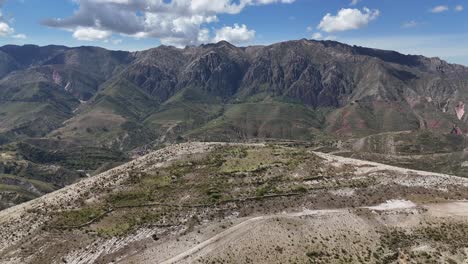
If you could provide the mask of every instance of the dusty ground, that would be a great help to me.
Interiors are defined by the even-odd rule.
[[[60,190],[23,204],[0,211],[0,221],[2,225],[0,228],[0,249],[5,250],[39,228],[45,219],[36,215],[36,211],[42,210],[46,210],[57,207],[63,208],[71,205],[82,197],[82,192],[103,186],[107,188],[112,188],[129,177],[128,171],[132,168],[138,167],[142,168],[163,166],[165,163],[184,155],[208,151],[212,145],[207,143],[192,143],[172,146],[152,153],[126,164],[99,175],[84,180],[78,183],[66,187]],[[93,193],[93,196],[99,196],[99,193]]]
[[[467,220],[460,217],[468,217],[468,202],[454,202],[441,205],[433,204],[408,208],[400,207],[382,207],[362,211],[358,209],[318,210],[305,210],[301,212],[259,216],[245,219],[238,219],[238,223],[226,222],[232,225],[205,240],[198,234],[205,233],[211,229],[218,230],[220,224],[203,226],[200,232],[196,231],[180,237],[178,241],[186,241],[186,243],[177,243],[171,240],[158,243],[154,242],[149,244],[147,249],[120,260],[119,263],[195,263],[199,262],[208,263],[218,262],[237,263],[307,263],[310,259],[306,254],[318,249],[322,251],[355,252],[352,262],[359,262],[365,259],[365,253],[369,250],[375,253],[379,245],[381,227],[411,229],[417,227],[421,221],[441,221],[455,212],[461,222]],[[442,257],[438,260],[442,263],[447,259]]]
[[[33,201],[0,212],[0,263],[254,263],[464,263],[468,257],[468,179],[447,175],[417,171],[308,151],[262,145],[252,145],[205,143],[189,143],[170,147],[155,152],[124,165]],[[90,223],[62,228],[51,226],[57,213],[86,208],[109,200],[109,194],[130,192],[135,184],[153,184],[154,179],[158,181],[153,193],[157,198],[160,191],[171,198],[163,203],[142,204],[137,200],[137,207],[130,207],[99,209]],[[182,188],[195,188],[207,166],[202,161],[208,158],[210,166],[217,166],[207,179],[229,187],[222,191],[206,187],[207,196],[216,199],[230,193],[213,204],[198,194]],[[212,161],[206,153],[219,152],[226,151],[235,158]],[[145,176],[141,173],[163,172],[167,170],[179,176]],[[284,159],[283,155],[290,155],[292,160],[302,160],[298,164]],[[139,219],[157,214],[157,220]],[[136,222],[130,230],[126,221]],[[247,147],[246,156],[237,153]],[[186,185],[173,185],[183,179]],[[286,175],[281,180],[274,175]],[[198,203],[184,208],[189,202]],[[228,182],[220,181],[222,174]],[[243,198],[237,201],[235,194]],[[252,191],[257,195],[250,198]]]

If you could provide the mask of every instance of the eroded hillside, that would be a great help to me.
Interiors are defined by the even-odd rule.
[[[462,139],[468,128],[466,124],[465,104],[468,100],[468,71],[465,66],[449,64],[439,59],[346,45],[332,41],[318,41],[302,39],[264,46],[238,47],[224,41],[218,43],[180,49],[173,47],[163,46],[140,52],[111,51],[95,47],[33,46],[0,46],[0,208],[11,206],[60,188],[88,174],[93,175],[168,144],[193,141],[247,142],[253,140],[300,140],[328,146],[338,141],[366,137],[383,133],[410,131],[433,133],[435,137],[452,132]],[[443,172],[465,175],[464,170],[445,163]],[[53,179],[59,170],[64,180]],[[35,157],[39,152],[45,159]]]
[[[409,263],[434,262],[459,263],[467,259],[468,236],[468,180],[453,176],[405,169],[314,152],[310,149],[286,144],[249,144],[187,143],[162,149],[104,173],[94,176],[32,201],[0,212],[0,261],[7,263],[223,263],[241,262],[246,263],[395,263],[405,261]]]

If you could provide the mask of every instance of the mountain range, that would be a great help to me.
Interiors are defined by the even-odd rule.
[[[225,41],[181,49],[165,46],[138,52],[112,51],[96,47],[33,46],[0,46],[0,209],[11,206],[65,186],[80,179],[106,170],[167,143],[190,141],[214,141],[291,140],[309,142],[334,149],[346,148],[349,152],[342,155],[356,155],[389,163],[408,164],[408,160],[388,159],[377,154],[444,154],[444,165],[433,169],[448,173],[466,174],[462,161],[466,144],[464,135],[468,130],[465,104],[468,100],[468,67],[452,64],[439,59],[348,45],[333,41],[317,41],[304,39],[263,46],[237,47]],[[429,164],[423,159],[409,165],[417,168]]]

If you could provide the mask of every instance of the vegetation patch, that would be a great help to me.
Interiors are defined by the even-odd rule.
[[[149,201],[151,193],[147,190],[142,189],[138,188],[139,189],[131,189],[111,194],[111,195],[106,199],[108,203],[114,207],[118,207],[133,206],[142,204]]]
[[[461,256],[466,258],[464,250],[468,245],[468,224],[457,222],[448,221],[446,222],[436,222],[423,224],[412,230],[403,230],[398,228],[394,228],[384,231],[381,237],[381,246],[379,249],[379,259],[383,260],[394,261],[398,259],[398,252],[406,252],[411,263],[423,263],[425,262],[434,263],[445,253],[452,256]],[[428,245],[432,250],[415,251],[414,249],[421,245]],[[388,256],[393,256],[390,260]],[[387,256],[387,259],[382,257]]]
[[[52,227],[63,227],[65,228],[70,227],[70,228],[83,226],[101,217],[105,214],[106,210],[102,208],[96,207],[84,207],[79,209],[73,210],[69,210],[58,212],[55,216],[53,220],[49,225]]]

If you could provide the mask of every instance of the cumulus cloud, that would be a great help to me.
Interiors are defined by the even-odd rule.
[[[440,6],[436,6],[431,9],[430,12],[435,13],[440,13],[445,12],[449,10],[449,7],[445,5],[438,5]]]
[[[107,39],[112,35],[112,33],[108,31],[100,30],[90,27],[82,28],[84,27],[79,27],[73,32],[73,37],[79,40],[88,41],[106,40]],[[116,1],[118,0],[113,0]]]
[[[246,25],[240,25],[236,24],[232,27],[228,26],[226,26],[216,31],[216,35],[213,41],[218,42],[224,40],[230,42],[234,44],[238,44],[247,43],[253,40],[255,36],[256,32],[253,30],[249,30]]]
[[[356,5],[362,0],[352,0],[350,4],[352,6]]]
[[[323,34],[319,32],[315,32],[317,33],[312,34],[312,39],[314,39],[318,40],[323,39]]]
[[[364,7],[362,11],[358,9],[345,8],[338,11],[337,15],[333,15],[329,13],[324,16],[317,28],[326,32],[334,32],[352,30],[358,29],[366,26],[372,21],[376,19],[380,14],[380,10],[371,10]]]
[[[0,37],[9,37],[19,39],[26,39],[26,35],[24,34],[13,34],[15,33],[15,29],[11,26],[13,19],[6,19],[2,12],[3,4],[4,4],[6,0],[0,0]]]
[[[0,22],[0,36],[5,37],[3,36],[8,36],[14,33],[14,29],[9,26],[6,22]]]
[[[85,35],[90,38],[90,30],[101,33],[96,35],[110,37],[113,33],[140,38],[157,38],[164,44],[180,46],[201,44],[211,40],[210,36],[211,32],[207,25],[218,21],[218,14],[238,14],[245,8],[249,6],[279,3],[292,3],[296,0],[174,0],[75,0],[79,7],[72,16],[65,18],[48,19],[42,23],[48,26],[73,31],[74,37]],[[233,30],[238,30],[234,25]]]
[[[2,11],[3,5],[5,1],[6,0],[0,0],[0,37],[9,37],[13,35],[15,31],[10,25],[10,21],[9,21],[6,19],[5,18]]]
[[[334,35],[324,35],[324,34],[320,32],[316,32],[312,34],[311,38],[317,40],[336,40],[338,37]]]

